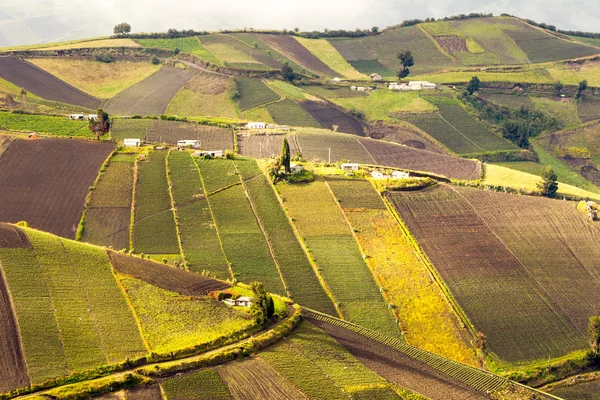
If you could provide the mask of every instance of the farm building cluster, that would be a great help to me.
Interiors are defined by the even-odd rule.
[[[406,179],[410,177],[410,176],[409,172],[401,171],[394,171],[390,174],[386,174],[380,171],[377,170],[370,172],[371,178],[378,180],[389,179]]]
[[[68,119],[73,120],[89,120],[96,119],[98,118],[97,114],[90,114],[86,115],[82,114],[70,114],[68,117]]]
[[[290,127],[287,125],[268,124],[264,122],[249,122],[245,127],[245,129],[261,129],[274,130],[278,130],[289,131]]]
[[[437,84],[426,81],[410,81],[407,83],[401,83],[393,82],[388,85],[389,89],[396,91],[412,91],[429,90],[433,90],[437,88]]]

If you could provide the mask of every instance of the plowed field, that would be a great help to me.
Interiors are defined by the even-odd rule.
[[[164,67],[145,79],[121,92],[106,103],[105,108],[110,114],[130,116],[133,115],[159,115],[164,113],[169,103],[177,93],[196,73],[195,71]]]
[[[233,150],[233,134],[231,130],[212,126],[201,125],[190,123],[156,120],[147,131],[146,141],[172,144],[176,144],[180,140],[200,140],[202,148],[210,150]]]
[[[28,62],[22,60],[4,57],[0,57],[0,78],[4,79],[25,90],[45,99],[85,107],[90,109],[94,109],[100,106],[101,100],[93,97],[77,89],[47,72],[39,68]]]
[[[33,141],[18,140],[12,144],[0,160],[0,221],[12,222],[27,221],[32,227],[69,238],[73,238],[82,213],[88,189],[93,183],[104,160],[114,148],[113,143],[97,143],[80,140],[45,139]]]
[[[131,276],[163,289],[179,293],[184,295],[197,296],[204,296],[212,291],[223,289],[229,287],[227,283],[185,271],[147,260],[114,252],[108,252],[113,268],[123,274]]]
[[[364,131],[360,122],[337,108],[326,102],[311,101],[301,102],[302,107],[306,110],[325,128],[333,130],[334,124],[338,127],[336,132],[348,133],[360,136],[364,136]]]

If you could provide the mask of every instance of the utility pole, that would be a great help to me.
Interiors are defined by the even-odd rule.
[[[330,165],[331,161],[331,148],[329,148],[328,157],[328,162]]]

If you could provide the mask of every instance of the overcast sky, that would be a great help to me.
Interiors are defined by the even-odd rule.
[[[555,25],[562,29],[600,31],[600,6],[597,0],[302,0],[298,1],[274,0],[0,0],[0,43],[20,41],[30,42],[35,40],[36,35],[42,37],[36,41],[69,39],[79,36],[111,35],[112,27],[117,23],[125,21],[130,23],[135,31],[163,31],[169,28],[204,30],[251,27],[277,29],[298,27],[302,30],[343,29],[368,28],[376,25],[381,28],[414,18],[441,17],[470,12],[490,12],[496,15],[507,13]]]

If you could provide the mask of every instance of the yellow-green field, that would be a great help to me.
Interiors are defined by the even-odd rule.
[[[234,84],[230,78],[207,74],[197,74],[181,89],[169,104],[166,111],[167,114],[191,117],[200,116],[204,116],[230,118],[238,118],[238,113],[236,105],[229,97],[229,88]]]
[[[119,39],[109,39],[86,41],[57,45],[49,47],[44,47],[43,50],[66,50],[70,49],[93,48],[123,47],[141,47],[141,45],[131,39],[127,38],[121,38]]]
[[[538,176],[497,165],[486,164],[485,169],[485,177],[483,183],[488,185],[503,186],[515,189],[523,189],[529,191],[537,191],[537,184],[542,179]],[[559,182],[558,193],[560,195],[574,196],[593,199],[600,200],[600,194],[593,193],[577,187]]]
[[[260,64],[257,60],[250,56],[226,44],[222,43],[206,43],[201,40],[201,44],[212,54],[217,58],[223,62],[232,63],[241,63]]]
[[[131,86],[158,71],[161,66],[146,62],[117,61],[110,63],[106,63],[87,60],[55,59],[36,58],[27,60],[54,75],[60,79],[81,90],[93,96],[100,98],[111,98],[123,90]]]
[[[296,40],[333,70],[337,72],[344,77],[355,80],[365,80],[370,78],[359,72],[350,65],[329,41],[325,39],[308,39],[300,37],[295,37]]]
[[[390,120],[392,115],[396,113],[418,113],[431,112],[437,110],[435,106],[429,102],[419,97],[418,92],[398,92],[384,89],[371,92],[368,97],[336,98],[331,100],[347,109],[359,111],[364,114],[368,120]]]

